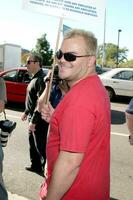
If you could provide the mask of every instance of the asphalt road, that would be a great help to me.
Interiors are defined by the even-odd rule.
[[[29,165],[28,141],[27,128],[27,122],[23,122],[19,119],[24,108],[21,104],[8,104],[6,110],[8,118],[17,122],[17,126],[12,135],[9,139],[8,146],[4,150],[5,155],[4,162],[4,178],[7,189],[11,192],[28,198],[32,200],[39,200],[38,193],[41,184],[44,178],[34,173],[29,172],[25,170],[25,166]],[[128,140],[128,132],[125,121],[125,117],[124,112],[130,99],[123,99],[119,98],[115,102],[111,103],[111,200],[133,200],[133,147],[129,145]]]

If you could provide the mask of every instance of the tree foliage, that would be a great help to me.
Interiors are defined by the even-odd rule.
[[[125,48],[119,48],[118,50],[118,46],[114,44],[110,43],[106,43],[108,44],[105,44],[105,61],[106,61],[105,65],[108,66],[116,66],[117,62],[117,55],[118,57],[118,62],[120,66],[121,64],[126,62],[127,60],[127,55],[128,49],[124,47]],[[97,55],[97,59],[99,64],[103,63],[102,62],[103,52],[103,45],[99,45]]]
[[[26,49],[22,48],[21,51],[21,66],[25,66],[27,58],[29,55],[30,51]]]
[[[133,59],[130,60],[125,63],[122,63],[121,67],[129,67],[133,68]]]
[[[51,66],[53,60],[52,59],[53,51],[54,50],[50,49],[50,45],[46,38],[46,34],[43,34],[39,39],[38,37],[37,42],[35,48],[36,49],[31,50],[33,51],[40,55],[42,58],[42,62],[43,66]]]
[[[29,52],[22,52],[21,57],[21,63],[23,67],[26,63],[27,57],[29,56]]]

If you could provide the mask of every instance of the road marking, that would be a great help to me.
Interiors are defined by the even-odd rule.
[[[17,116],[11,115],[6,114],[7,117],[16,118],[17,119],[21,119],[21,116]]]
[[[122,133],[111,132],[112,135],[122,136],[127,137],[130,135]]]

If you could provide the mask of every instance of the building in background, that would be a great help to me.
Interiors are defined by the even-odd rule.
[[[10,68],[19,67],[21,66],[21,46],[14,44],[4,43],[6,44],[1,44],[0,47],[0,71],[2,71]]]

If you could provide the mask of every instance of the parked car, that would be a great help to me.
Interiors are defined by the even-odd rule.
[[[112,68],[108,68],[104,67],[104,68],[97,64],[96,65],[96,71],[98,75],[103,74],[105,72],[110,70]]]
[[[112,100],[113,100],[115,96],[120,95],[120,96],[124,96],[133,97],[133,68],[116,68],[99,75],[99,76],[103,84],[107,90],[111,101]]]
[[[28,72],[26,67],[21,67],[17,68],[13,68],[5,71],[0,72],[0,76],[3,77],[6,83],[7,91],[7,101],[23,103],[25,102],[26,92],[26,90],[27,86],[31,79],[31,77]],[[45,75],[48,71],[48,69],[44,69],[44,70]]]

